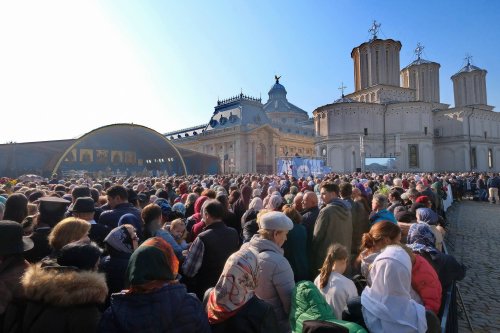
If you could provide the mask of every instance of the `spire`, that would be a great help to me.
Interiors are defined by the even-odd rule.
[[[467,66],[470,66],[471,65],[471,61],[473,57],[472,55],[468,54],[465,55],[467,56],[463,59],[467,61]]]
[[[372,25],[370,29],[368,31],[372,36],[373,37],[369,40],[374,40],[378,38],[377,35],[381,26],[381,24],[379,23],[377,24],[376,20],[374,20]]]
[[[344,95],[344,89],[348,88],[345,86],[344,86],[343,82],[341,82],[341,86],[337,89],[341,90],[342,94],[342,98],[346,97]]]
[[[414,51],[415,55],[416,53],[417,59],[418,60],[420,59],[422,54],[425,47],[419,42],[418,41],[417,46]]]

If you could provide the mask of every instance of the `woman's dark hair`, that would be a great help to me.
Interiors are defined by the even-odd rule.
[[[229,200],[227,196],[228,195],[223,194],[219,194],[216,199],[218,201],[222,204],[224,212],[224,216],[226,216],[229,212],[228,206],[229,204]]]
[[[401,200],[401,196],[400,192],[396,190],[392,190],[389,194],[389,198],[393,199],[391,200],[395,200],[397,201]]]
[[[15,193],[10,195],[7,200],[5,204],[5,210],[3,220],[9,220],[14,221],[20,223],[28,216],[28,200],[24,194],[20,193]]]
[[[57,263],[62,266],[70,266],[75,267],[81,270],[94,270],[99,259],[103,251],[94,243],[88,243],[81,241],[76,241],[68,244],[62,247],[58,254],[57,259]]]

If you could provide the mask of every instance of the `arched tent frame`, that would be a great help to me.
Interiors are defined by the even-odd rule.
[[[181,155],[179,151],[166,137],[159,133],[147,127],[141,125],[129,124],[113,124],[111,125],[107,125],[93,130],[85,134],[79,138],[65,150],[58,160],[52,172],[53,173],[57,173],[59,170],[65,158],[71,151],[77,147],[82,143],[96,135],[100,134],[104,131],[121,127],[125,130],[130,130],[131,133],[136,129],[150,133],[155,137],[159,138],[163,142],[170,148],[174,151],[181,164],[184,175],[187,175],[187,170],[185,162]],[[138,142],[145,142],[145,137],[138,137]]]

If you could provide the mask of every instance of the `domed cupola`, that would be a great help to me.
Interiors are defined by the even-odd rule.
[[[487,71],[471,64],[471,56],[468,56],[464,59],[467,61],[466,65],[451,77],[454,87],[455,105],[456,107],[473,105],[487,105],[486,86],[486,77]]]
[[[269,99],[273,99],[286,98],[287,92],[284,86],[279,83],[280,76],[275,75],[275,79],[276,81],[274,85],[271,88],[268,93],[269,97]]]

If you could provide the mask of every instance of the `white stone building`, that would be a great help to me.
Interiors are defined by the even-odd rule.
[[[317,155],[326,159],[326,163],[335,171],[348,172],[364,169],[364,157],[396,157],[396,168],[403,171],[500,171],[500,114],[493,111],[493,107],[487,105],[486,90],[486,71],[468,63],[452,77],[455,96],[455,108],[440,102],[439,79],[439,64],[420,58],[422,47],[416,49],[417,59],[401,70],[399,53],[402,45],[399,41],[377,39],[375,30],[373,38],[353,49],[351,54],[354,64],[355,91],[330,104],[319,107],[313,112],[316,137],[315,147]]]
[[[220,170],[225,173],[275,173],[278,159],[292,156],[315,157],[314,144],[315,133],[312,119],[308,116],[307,112],[288,102],[286,88],[279,83],[279,77],[275,77],[276,82],[271,88],[268,94],[269,98],[265,104],[259,99],[246,96],[242,93],[237,96],[217,102],[213,114],[208,123],[202,125],[171,132],[164,135],[176,145],[203,153],[218,156],[221,163]]]

